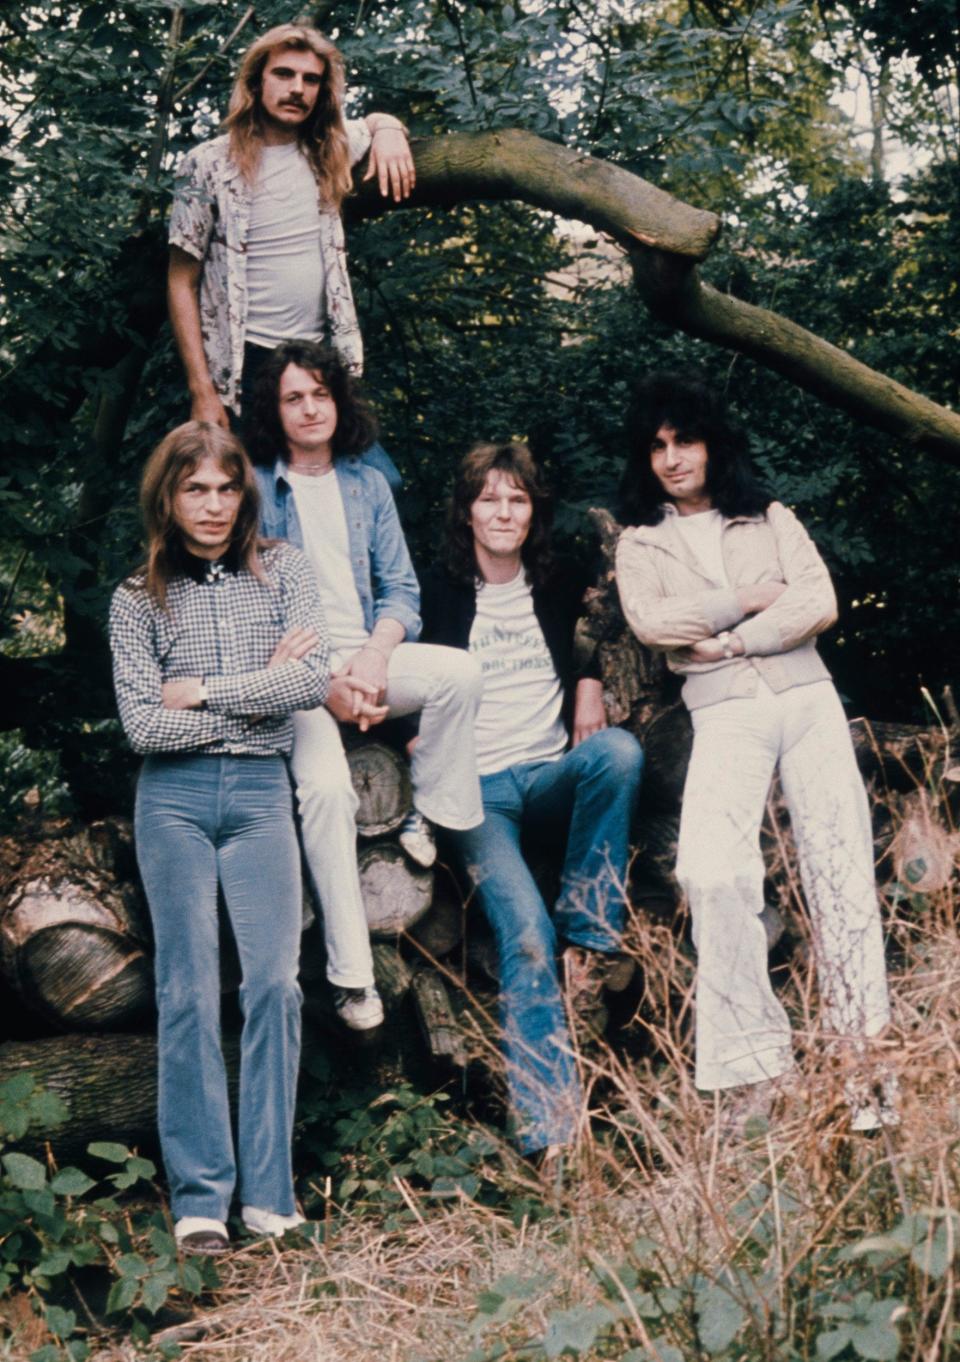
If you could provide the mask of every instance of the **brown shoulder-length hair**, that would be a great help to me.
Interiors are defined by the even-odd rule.
[[[213,457],[224,472],[240,484],[242,493],[230,547],[240,565],[264,581],[264,572],[258,552],[259,493],[251,464],[239,439],[230,432],[211,422],[189,421],[175,428],[158,444],[147,461],[141,481],[140,504],[146,535],[147,558],[143,571],[145,590],[161,608],[165,607],[168,584],[182,568],[185,552],[181,533],[174,519],[174,497],[181,482],[192,474],[204,458]]]
[[[248,183],[253,183],[260,157],[262,124],[260,93],[263,70],[270,56],[279,49],[313,53],[321,62],[323,74],[316,102],[309,116],[298,128],[298,141],[312,168],[323,199],[337,209],[352,186],[349,147],[343,116],[345,83],[343,58],[337,48],[315,28],[304,24],[289,23],[272,27],[250,45],[241,61],[222,128],[229,136],[230,156]]]
[[[292,364],[323,380],[337,409],[337,423],[331,442],[333,457],[361,454],[377,439],[378,425],[375,415],[358,388],[357,381],[337,351],[319,342],[307,340],[282,341],[261,364],[256,376],[248,431],[250,455],[255,464],[272,468],[278,455],[286,457],[288,450],[280,416],[279,394],[281,378],[288,367]]]
[[[549,577],[552,565],[550,534],[552,514],[551,500],[529,447],[522,442],[478,443],[464,457],[459,467],[448,509],[446,559],[447,568],[455,579],[465,584],[474,584],[479,576],[471,524],[471,508],[483,490],[488,474],[493,471],[502,472],[530,496],[533,506],[530,530],[521,550],[521,559],[529,579],[534,586],[542,586]]]

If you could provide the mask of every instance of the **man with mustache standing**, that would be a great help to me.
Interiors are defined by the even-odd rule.
[[[342,57],[334,45],[308,25],[286,24],[271,28],[251,45],[241,62],[221,135],[189,151],[178,169],[170,227],[168,298],[171,322],[191,395],[191,418],[229,427],[228,409],[237,416],[248,407],[260,362],[283,340],[328,340],[356,374],[362,371],[362,346],[346,263],[340,207],[352,184],[351,168],[369,152],[368,178],[377,177],[381,191],[400,203],[413,190],[415,171],[403,124],[388,114],[374,113],[355,121],[343,117],[344,78]],[[400,479],[390,458],[376,444],[363,455],[396,487]]]

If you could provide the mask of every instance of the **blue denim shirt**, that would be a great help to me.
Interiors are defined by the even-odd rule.
[[[334,463],[346,516],[352,571],[368,632],[382,618],[394,619],[404,626],[406,642],[417,640],[421,629],[419,587],[406,544],[392,494],[382,474],[355,456],[340,456]],[[263,537],[285,539],[303,550],[304,541],[295,499],[286,475],[287,463],[279,457],[273,468],[255,468],[261,499],[260,528]]]

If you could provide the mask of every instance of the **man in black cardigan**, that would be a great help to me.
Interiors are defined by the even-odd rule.
[[[504,1052],[516,1138],[523,1153],[555,1150],[574,1141],[581,1110],[581,1094],[555,965],[559,939],[565,944],[564,969],[569,979],[599,983],[619,947],[623,927],[630,823],[642,769],[642,750],[630,733],[606,726],[599,678],[576,673],[574,633],[581,595],[551,564],[547,498],[526,445],[478,445],[462,461],[452,497],[446,567],[423,580],[421,608],[424,640],[470,650],[482,665],[484,689],[475,729],[485,817],[482,826],[454,835],[458,852],[496,936],[499,954]],[[566,842],[561,891],[551,916],[520,850],[521,832],[534,827]]]

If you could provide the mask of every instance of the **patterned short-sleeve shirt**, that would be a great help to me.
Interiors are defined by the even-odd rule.
[[[169,242],[203,263],[199,294],[201,333],[211,379],[224,404],[239,412],[240,388],[247,315],[246,247],[253,190],[229,155],[229,138],[224,134],[194,148],[183,157],[177,169],[169,230]],[[341,214],[318,196],[319,247],[324,275],[323,314],[319,327],[354,372],[361,373],[363,360],[362,344],[347,267],[345,241]],[[371,136],[364,120],[345,120],[352,166],[368,152]]]

